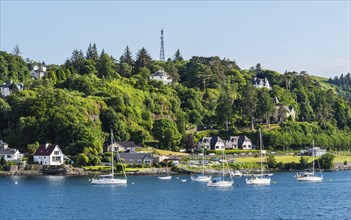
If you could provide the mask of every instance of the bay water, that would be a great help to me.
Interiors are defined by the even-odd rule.
[[[89,181],[90,176],[0,176],[0,220],[11,219],[351,219],[351,171],[323,172],[324,180],[320,183],[297,182],[294,177],[294,173],[285,172],[281,173],[276,173],[271,177],[273,182],[270,186],[253,186],[245,184],[245,177],[235,178],[233,187],[227,188],[208,188],[206,183],[192,182],[189,175],[173,176],[173,180],[167,181],[158,180],[156,176],[129,176],[127,186],[111,186],[91,185]],[[180,182],[184,178],[187,182]]]

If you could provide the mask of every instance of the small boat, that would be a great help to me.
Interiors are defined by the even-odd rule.
[[[114,177],[114,171],[113,160],[114,162],[113,153],[113,148],[112,146],[114,142],[113,137],[113,133],[111,129],[111,155],[112,159],[111,166],[111,174],[105,175],[99,175],[97,179],[93,178],[91,181],[91,184],[94,185],[112,185],[127,184],[127,177],[124,170],[123,165],[122,166],[123,173],[125,178],[123,179]],[[120,159],[119,154],[117,150],[117,154],[119,161]]]
[[[158,179],[163,180],[171,180],[172,178],[172,176],[159,176]]]
[[[249,185],[270,185],[271,181],[270,177],[266,174],[263,173],[263,169],[262,154],[262,138],[261,129],[259,129],[259,133],[260,147],[260,154],[261,170],[261,174],[253,175],[252,174],[250,178],[246,178],[246,183]]]
[[[231,187],[233,185],[234,181],[233,181],[231,173],[230,174],[230,180],[225,180],[224,175],[224,159],[222,162],[222,177],[220,178],[214,178],[210,180],[207,184],[208,187]],[[224,158],[224,149],[223,151],[223,160]]]
[[[297,173],[295,176],[295,177],[298,181],[313,182],[322,182],[323,178],[321,170],[320,171],[320,176],[319,176],[315,174],[314,157],[314,142],[313,140],[312,157],[313,155],[312,163],[313,167],[312,168],[312,172],[307,172]]]
[[[195,174],[191,176],[191,180],[193,181],[202,182],[207,182],[211,180],[212,176],[208,175],[200,174]]]
[[[191,175],[191,179],[192,181],[201,182],[207,182],[211,180],[212,176],[210,175],[205,175],[204,170],[204,154],[202,154],[202,173],[199,173]]]
[[[173,177],[169,174],[169,170],[167,165],[166,164],[167,170],[167,176],[159,176],[158,179],[161,180],[171,180],[172,178]]]
[[[182,179],[179,181],[183,182],[187,182],[187,180],[186,179]]]
[[[235,170],[235,172],[232,172],[232,176],[237,177],[241,177],[243,175],[239,170]]]

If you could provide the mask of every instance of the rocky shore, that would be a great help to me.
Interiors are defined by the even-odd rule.
[[[94,174],[101,174],[101,172],[95,171],[87,171],[82,168],[73,167],[69,165],[53,166],[48,166],[35,164],[31,164],[26,166],[20,165],[9,166],[5,167],[5,171],[0,171],[0,176],[17,175],[22,175],[24,176],[29,175],[33,176],[38,175],[57,175],[78,176],[82,176]],[[164,168],[139,168],[141,169],[130,170],[125,173],[128,175],[162,175],[167,173],[167,170]],[[173,175],[182,174],[189,174],[194,173],[197,171],[189,170],[183,167],[177,167],[172,169],[170,173]],[[351,162],[345,165],[342,163],[335,163],[333,170],[322,170],[326,171],[351,170]],[[220,170],[210,169],[206,169],[206,173],[213,174],[220,174],[223,172]],[[302,170],[277,170],[271,170],[268,172],[298,172]],[[256,173],[260,170],[253,170],[241,170],[242,174]],[[224,173],[229,174],[229,170]]]

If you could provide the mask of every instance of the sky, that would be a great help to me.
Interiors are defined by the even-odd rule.
[[[307,71],[308,74],[326,77],[333,77],[350,72],[350,21],[351,1],[190,1],[65,1],[18,1],[0,0],[0,33],[0,47],[2,51],[12,52],[17,43],[23,57],[38,61],[43,61],[47,64],[62,64],[71,56],[73,49],[80,49],[86,51],[90,43],[96,43],[99,52],[103,49],[109,54],[118,59],[122,55],[127,44],[134,54],[144,46],[154,60],[158,60],[160,53],[160,29],[164,29],[165,58],[172,58],[178,48],[185,59],[189,59],[193,56],[217,56],[234,60],[243,69],[247,69],[260,63],[263,68],[277,71],[281,73],[288,71]]]

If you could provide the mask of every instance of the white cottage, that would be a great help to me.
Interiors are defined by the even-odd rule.
[[[253,81],[254,87],[259,88],[267,88],[269,91],[271,88],[270,84],[267,78],[259,78],[255,77]]]
[[[200,150],[198,149],[206,148],[208,150],[223,150],[225,149],[225,145],[223,140],[219,137],[217,136],[213,136],[215,137],[202,137],[199,141],[197,145],[197,149]]]
[[[0,158],[4,158],[7,161],[20,161],[22,158],[22,154],[18,151],[20,150],[8,148],[8,144],[1,140],[0,141]]]
[[[34,163],[36,163],[44,165],[62,165],[64,161],[63,159],[64,155],[58,145],[54,145],[46,144],[44,145],[40,145],[39,147],[34,154]]]
[[[250,139],[246,136],[245,135],[242,135],[238,136],[230,136],[229,140],[225,141],[226,149],[236,149],[251,150],[252,148],[252,143]]]
[[[39,79],[44,77],[47,71],[45,66],[40,67],[37,65],[36,64],[30,72],[30,76],[33,78],[38,79],[39,77]]]
[[[162,81],[164,85],[168,85],[172,83],[172,78],[168,73],[163,70],[158,70],[158,71],[152,74],[151,74],[150,78],[151,80],[155,80]]]

